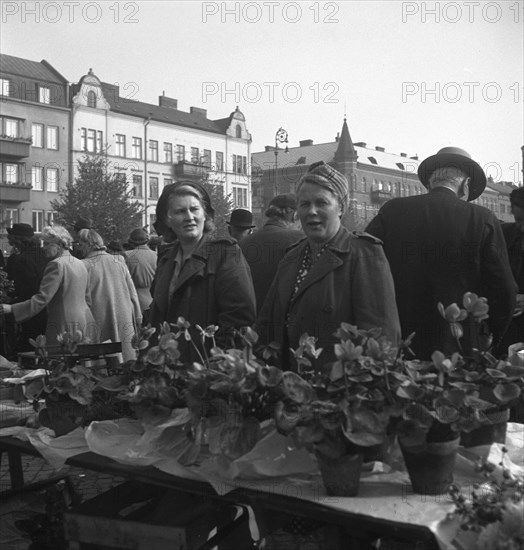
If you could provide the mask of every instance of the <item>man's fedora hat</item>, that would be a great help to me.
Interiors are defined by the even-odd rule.
[[[229,225],[244,228],[251,228],[256,227],[253,223],[253,218],[252,214],[249,210],[241,209],[237,209],[232,211],[230,221],[226,222]]]
[[[473,160],[469,154],[464,150],[457,147],[445,147],[438,151],[438,153],[425,159],[419,166],[418,171],[418,177],[425,187],[429,189],[429,181],[431,176],[437,169],[447,167],[461,169],[470,179],[468,201],[472,201],[480,196],[484,190],[487,182],[485,173],[479,164]]]
[[[9,235],[23,237],[30,237],[34,236],[34,231],[32,226],[28,224],[24,223],[15,223],[11,228],[7,228],[7,232]]]

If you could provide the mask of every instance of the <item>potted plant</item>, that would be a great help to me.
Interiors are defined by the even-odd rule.
[[[224,350],[216,346],[214,338],[219,326],[210,326],[204,329],[196,325],[201,337],[201,344],[200,348],[193,342],[197,349],[202,349],[199,363],[193,363],[187,372],[188,380],[185,396],[187,405],[191,411],[193,432],[201,441],[208,444],[210,452],[231,461],[249,452],[264,434],[264,427],[269,425],[273,415],[275,402],[282,393],[281,387],[284,373],[276,367],[267,365],[264,361],[255,356],[254,351],[259,336],[250,328],[246,328],[240,335],[241,347]],[[213,344],[208,356],[204,342],[210,338]]]
[[[111,374],[106,365],[88,367],[81,363],[75,353],[79,345],[86,344],[81,331],[77,330],[73,334],[66,332],[58,335],[57,340],[62,354],[58,356],[50,356],[46,337],[42,334],[34,340],[30,338],[30,343],[35,349],[38,365],[45,369],[45,376],[33,379],[26,387],[26,397],[33,400],[35,410],[39,410],[38,399],[45,398],[45,408],[39,411],[39,423],[53,429],[56,436],[64,435],[77,427],[87,425],[93,420],[116,418],[125,415],[125,409],[115,403],[112,395],[104,391],[104,380]]]
[[[299,347],[294,353],[298,366],[298,372],[283,372],[282,377],[283,398],[276,404],[275,415],[277,429],[286,434],[292,434],[295,441],[315,452],[328,494],[343,496],[357,495],[364,449],[381,444],[385,441],[391,418],[401,413],[394,393],[400,382],[394,375],[398,352],[385,337],[380,336],[381,329],[363,330],[343,322],[335,334],[339,340],[335,345],[336,362],[325,365],[319,370],[312,369],[308,356],[317,358],[322,350],[315,348],[315,339],[306,334],[299,340]]]
[[[472,348],[470,357],[464,357],[457,352],[447,358],[440,350],[434,352],[430,361],[408,361],[398,362],[401,369],[394,374],[401,382],[396,394],[406,402],[402,420],[397,427],[400,444],[414,491],[421,493],[443,493],[452,481],[452,474],[461,433],[468,433],[490,422],[489,413],[498,407],[506,405],[520,394],[520,387],[523,382],[524,369],[502,361],[496,361],[489,353]],[[464,335],[461,322],[468,319],[472,322],[481,321],[487,317],[488,307],[486,299],[467,292],[464,296],[464,310],[453,304],[445,308],[439,303],[439,310],[444,318],[448,320],[451,332],[461,350],[461,340]]]

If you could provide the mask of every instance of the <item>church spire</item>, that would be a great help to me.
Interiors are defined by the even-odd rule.
[[[351,139],[347,123],[347,120],[344,116],[344,120],[341,134],[338,142],[338,146],[334,156],[334,161],[338,163],[345,162],[354,162],[357,160],[358,156]]]

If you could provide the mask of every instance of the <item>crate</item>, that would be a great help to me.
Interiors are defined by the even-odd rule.
[[[65,538],[69,543],[69,549],[92,550],[195,550],[208,546],[209,533],[216,527],[217,504],[208,498],[130,481],[116,487],[72,509],[64,514],[64,524]],[[247,520],[247,513],[236,520],[233,519],[224,531],[230,532],[232,528]]]

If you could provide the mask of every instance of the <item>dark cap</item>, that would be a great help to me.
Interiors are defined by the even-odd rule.
[[[140,228],[135,228],[137,229],[132,230],[128,238],[128,242],[133,245],[140,245],[147,244],[149,240],[149,235],[144,229]]]
[[[34,236],[34,231],[31,225],[24,223],[15,223],[11,228],[7,228],[7,233],[12,236],[26,237],[30,237]]]
[[[251,228],[256,227],[253,223],[253,218],[252,214],[249,210],[243,209],[236,209],[232,211],[230,219],[227,224],[232,226],[244,228]]]
[[[92,222],[90,219],[82,218],[78,218],[73,227],[75,232],[78,232],[83,229],[92,229]]]
[[[520,187],[518,188],[513,190],[510,194],[510,203],[521,208],[524,208],[524,187]]]
[[[107,245],[107,249],[112,252],[123,252],[124,250],[121,242],[116,240],[112,240],[114,241],[110,241]]]
[[[284,194],[275,196],[270,202],[268,206],[274,206],[281,209],[289,209],[296,210],[297,206],[296,195],[292,193]]]

